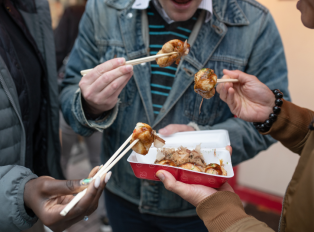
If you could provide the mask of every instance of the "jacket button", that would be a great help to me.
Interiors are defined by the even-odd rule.
[[[212,26],[218,34],[221,34],[223,31],[221,28],[215,25]]]
[[[132,18],[133,16],[133,14],[132,13],[128,13],[127,16],[127,18]]]
[[[192,71],[186,68],[183,68],[183,69],[189,76],[193,76],[194,74]]]
[[[165,110],[164,108],[163,108],[159,111],[163,113]]]
[[[147,64],[145,63],[141,63],[141,66],[145,66]]]

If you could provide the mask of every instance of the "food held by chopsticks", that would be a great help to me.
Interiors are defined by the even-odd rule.
[[[182,168],[199,172],[203,172],[216,175],[220,175],[227,176],[227,172],[223,167],[222,159],[220,162],[220,165],[211,163],[212,164],[207,165],[204,159],[203,155],[200,150],[201,148],[199,144],[194,150],[190,150],[182,146],[177,149],[173,148],[166,148],[158,149],[157,155],[156,159],[155,164],[163,165],[180,167]]]
[[[164,44],[162,48],[157,54],[157,55],[160,54],[173,52],[177,52],[177,54],[174,54],[170,56],[167,56],[159,58],[156,59],[157,64],[161,67],[165,67],[170,66],[174,61],[178,65],[180,61],[181,57],[182,57],[188,54],[190,49],[190,44],[187,43],[187,41],[184,42],[180,40],[176,39],[174,39]]]
[[[131,143],[136,140],[138,139],[139,140],[132,148],[135,152],[139,154],[146,155],[148,152],[150,148],[153,143],[156,148],[160,148],[164,146],[165,145],[165,141],[157,135],[156,131],[151,128],[148,124],[142,123],[137,123],[135,128],[133,131],[132,138],[130,142]]]
[[[214,70],[208,68],[204,68],[195,74],[194,79],[195,83],[194,87],[194,91],[202,96],[203,98],[208,99],[209,99],[215,95],[215,87],[217,83],[217,76],[214,72]]]

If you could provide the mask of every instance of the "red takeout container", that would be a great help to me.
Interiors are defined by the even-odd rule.
[[[219,188],[224,183],[234,176],[229,150],[226,150],[226,146],[231,144],[227,130],[208,130],[206,131],[180,132],[168,137],[161,137],[166,141],[166,145],[163,147],[172,148],[177,148],[181,146],[186,147],[189,149],[195,149],[196,145],[201,144],[201,151],[207,164],[212,163],[216,163],[220,164],[220,159],[223,160],[224,167],[227,172],[227,176],[214,175],[185,169],[177,167],[167,166],[154,164],[156,159],[157,151],[156,147],[151,147],[148,154],[144,156],[133,151],[129,157],[128,160],[136,177],[155,181],[160,181],[156,176],[156,172],[159,170],[165,170],[169,172],[179,181],[189,184],[196,184],[203,185],[215,188]]]

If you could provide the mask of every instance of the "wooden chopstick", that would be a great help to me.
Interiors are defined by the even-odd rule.
[[[106,163],[95,175],[93,178],[94,179],[99,176],[100,178],[110,170],[126,153],[139,141],[138,139],[134,141],[118,156],[118,155],[131,139],[132,138],[132,134],[121,146],[115,153]],[[87,190],[87,188],[76,195],[66,206],[60,213],[60,215],[65,216],[66,216],[69,211],[80,201],[85,194]],[[117,157],[116,159],[114,158]]]
[[[157,58],[161,58],[162,57],[171,55],[176,54],[178,53],[176,52],[173,52],[169,53],[164,53],[152,56],[150,56],[146,57],[133,60],[127,61],[126,61],[125,65],[137,65],[139,64],[148,62],[153,61]],[[83,70],[80,72],[83,77],[85,75],[92,70],[94,69],[86,69],[88,70]]]
[[[217,82],[217,84],[222,83],[235,83],[240,81],[237,79],[218,79]]]

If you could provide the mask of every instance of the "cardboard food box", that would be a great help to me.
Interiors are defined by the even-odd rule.
[[[178,167],[159,165],[154,163],[156,160],[157,152],[157,148],[151,147],[147,155],[140,155],[133,151],[127,160],[130,164],[136,177],[143,179],[158,181],[160,180],[156,176],[156,172],[159,170],[165,170],[169,172],[179,181],[189,184],[199,184],[215,188],[219,188],[224,183],[234,176],[230,153],[225,146],[230,145],[230,141],[228,131],[224,130],[208,130],[206,131],[180,132],[168,137],[159,136],[165,140],[166,142],[165,148],[178,148],[182,146],[192,150],[198,145],[201,144],[201,153],[203,154],[206,164],[213,163],[220,164],[220,160],[223,160],[224,167],[227,172],[227,176],[216,175],[189,170]]]

